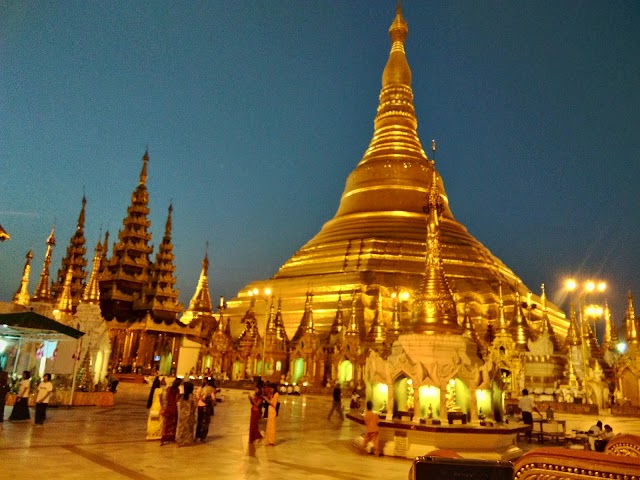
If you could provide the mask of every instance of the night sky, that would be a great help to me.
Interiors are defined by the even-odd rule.
[[[138,178],[143,153],[149,145],[149,185],[153,243],[159,245],[170,201],[174,204],[173,239],[181,301],[187,304],[196,286],[205,247],[209,241],[211,295],[231,296],[252,279],[268,278],[331,218],[337,209],[348,174],[356,167],[371,139],[382,73],[390,48],[388,29],[395,13],[395,0],[337,1],[42,2],[0,1],[0,223],[13,237],[0,245],[0,300],[10,300],[19,284],[26,251],[34,249],[30,289],[32,294],[42,267],[46,238],[55,222],[57,241],[50,275],[55,276],[76,224],[84,192],[88,200],[86,228],[89,267],[100,232],[108,229],[115,241]],[[426,150],[434,137],[438,145],[436,159],[455,217],[537,293],[543,281],[552,300],[562,301],[561,280],[568,275],[606,279],[609,285],[608,298],[617,323],[622,321],[628,288],[640,299],[640,28],[639,1],[443,1],[405,0],[402,9],[410,28],[405,50],[412,72],[419,134]]]

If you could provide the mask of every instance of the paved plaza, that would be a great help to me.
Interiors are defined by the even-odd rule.
[[[192,478],[241,479],[279,479],[288,478],[353,480],[358,479],[406,479],[412,461],[405,459],[366,455],[353,446],[353,441],[362,431],[362,426],[348,420],[342,422],[335,416],[329,423],[325,418],[331,406],[331,398],[317,396],[283,397],[278,424],[277,446],[273,447],[257,444],[254,448],[248,445],[249,404],[246,391],[224,390],[225,401],[216,408],[207,443],[181,448],[171,444],[160,447],[159,442],[145,441],[147,413],[145,406],[149,385],[120,384],[115,407],[103,408],[95,407],[49,408],[47,422],[43,427],[35,427],[30,423],[5,423],[0,435],[0,461],[2,478],[21,479],[40,478],[63,479],[159,479]],[[612,425],[615,432],[640,433],[640,420],[602,415],[599,419]],[[597,420],[593,417],[573,415],[557,416],[567,421],[567,429],[586,429]],[[522,446],[527,449],[538,446],[534,443]],[[5,419],[11,410],[7,406]]]

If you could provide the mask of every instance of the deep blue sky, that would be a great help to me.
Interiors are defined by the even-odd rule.
[[[90,259],[101,229],[109,229],[114,241],[138,179],[142,155],[148,143],[150,158],[148,183],[154,244],[159,244],[170,199],[174,204],[174,239],[180,299],[187,303],[196,285],[205,244],[209,240],[211,294],[231,296],[252,279],[268,278],[335,213],[348,174],[357,165],[371,138],[382,73],[390,47],[387,30],[395,14],[395,1],[217,1],[199,2],[68,2],[2,1],[0,5],[0,222],[13,239],[0,245],[0,299],[9,300],[19,284],[25,252],[33,247],[32,292],[42,266],[46,237],[55,221],[58,241],[50,274],[55,275],[75,225],[84,188],[88,200],[86,230]],[[536,292],[544,281],[552,298],[559,299],[560,278],[570,273],[607,279],[611,305],[618,322],[623,314],[625,293],[630,287],[640,299],[640,193],[640,4],[636,1],[405,1],[402,8],[410,30],[405,50],[410,64],[421,139],[427,149],[433,137],[438,141],[437,161],[455,217]]]

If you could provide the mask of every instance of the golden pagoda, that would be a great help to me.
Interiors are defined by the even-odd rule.
[[[30,296],[28,290],[28,286],[31,268],[31,261],[33,257],[32,250],[29,250],[25,258],[26,258],[20,285],[13,298],[13,303],[25,306],[29,304],[30,300]]]
[[[386,325],[390,324],[394,307],[389,292],[401,290],[412,292],[411,299],[415,300],[425,275],[424,259],[427,246],[427,226],[423,205],[433,183],[441,203],[439,226],[440,257],[445,279],[449,282],[456,310],[448,312],[447,321],[454,330],[464,315],[464,301],[467,297],[471,314],[477,321],[476,328],[483,333],[498,316],[498,286],[500,282],[512,285],[522,281],[458,222],[451,211],[443,182],[423,148],[417,132],[418,123],[413,102],[412,75],[404,50],[408,29],[399,6],[389,31],[392,49],[382,75],[382,83],[372,139],[361,160],[349,176],[335,216],[329,221],[269,279],[254,281],[241,290],[237,297],[228,302],[227,312],[236,326],[247,308],[252,290],[270,288],[274,294],[285,299],[283,316],[288,332],[294,332],[304,308],[306,294],[310,288],[314,290],[316,330],[321,334],[329,334],[341,291],[367,291],[372,284],[383,294],[382,313]],[[547,312],[555,331],[564,335],[568,326],[563,312],[551,304]],[[365,307],[358,310],[358,321],[367,333],[376,312]],[[508,305],[515,303],[511,291],[507,300]],[[533,297],[532,304],[539,303],[539,298]],[[539,309],[532,316],[540,316]],[[259,327],[264,332],[264,322]]]
[[[194,294],[187,309],[181,317],[180,322],[187,325],[198,321],[201,325],[201,332],[204,337],[210,339],[217,327],[218,323],[215,318],[209,288],[209,280],[208,276],[209,262],[208,255],[206,252],[202,264],[202,268],[196,289]]]
[[[51,286],[51,292],[54,298],[59,300],[62,294],[67,277],[68,270],[71,270],[70,296],[73,308],[74,310],[80,302],[85,288],[84,283],[86,276],[85,268],[87,264],[85,257],[86,251],[85,245],[86,241],[84,234],[85,215],[87,201],[85,196],[82,197],[82,205],[77,222],[76,230],[70,240],[65,256],[62,260],[62,264],[57,274],[57,281]]]

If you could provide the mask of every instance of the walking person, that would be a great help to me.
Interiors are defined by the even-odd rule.
[[[203,378],[202,386],[198,389],[197,412],[197,422],[195,440],[204,442],[208,434],[211,418],[214,412],[215,393],[214,391],[212,379]]]
[[[248,397],[251,404],[251,414],[250,418],[249,439],[250,444],[257,440],[261,440],[263,438],[259,430],[259,422],[261,415],[261,408],[263,401],[262,393],[260,387],[256,387],[253,395]]]
[[[149,413],[147,423],[147,431],[146,440],[159,440],[162,438],[163,422],[163,416],[161,415],[162,407],[162,398],[163,392],[162,383],[157,376],[152,385],[148,403],[147,404],[147,408],[149,408]]]
[[[31,376],[29,371],[24,371],[22,377],[19,387],[19,390],[17,398],[9,419],[11,421],[20,421],[29,420],[30,416],[28,402],[30,391],[30,378]]]
[[[269,397],[267,398],[268,404],[268,412],[266,429],[265,436],[267,445],[275,446],[276,440],[276,418],[278,413],[279,395],[277,388],[269,385],[268,389],[269,393]]]
[[[528,395],[528,390],[523,388],[522,392],[522,396],[519,401],[519,407],[522,413],[523,423],[532,427],[526,433],[526,437],[529,443],[531,443],[531,439],[533,426],[533,419],[532,412],[535,411],[542,417],[542,415],[535,405],[533,398]]]
[[[340,384],[336,383],[332,394],[333,398],[332,406],[327,418],[330,421],[334,411],[337,411],[342,421],[344,420],[344,413],[343,415],[341,400],[342,401]]]
[[[162,432],[160,445],[161,446],[170,441],[175,441],[176,435],[176,430],[178,419],[178,407],[177,403],[180,395],[180,385],[183,379],[177,378],[169,388],[167,389],[163,398],[164,405],[161,413],[163,418]]]
[[[178,401],[178,418],[176,430],[175,439],[178,447],[187,446],[193,444],[196,424],[197,399],[194,393],[194,385],[190,382],[184,382],[184,393]]]
[[[10,389],[8,381],[8,372],[4,371],[0,371],[0,428],[1,430],[3,425],[4,419],[4,411],[6,403],[6,397]]]
[[[53,385],[51,381],[51,376],[49,373],[45,373],[42,380],[38,386],[36,391],[35,422],[36,425],[43,425],[46,418],[46,410],[53,391]]]
[[[363,440],[365,451],[366,451],[369,442],[373,442],[374,453],[376,456],[380,456],[379,439],[379,416],[373,410],[373,401],[366,401],[366,411],[364,415],[365,431],[364,442]]]

